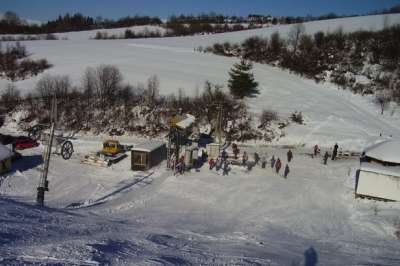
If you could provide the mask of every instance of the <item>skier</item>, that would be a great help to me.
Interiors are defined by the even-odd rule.
[[[280,170],[281,166],[281,161],[279,157],[278,158],[275,164],[276,172],[278,174]]]
[[[225,161],[223,168],[223,175],[228,175],[229,171],[229,162],[227,161]]]
[[[263,156],[261,159],[261,168],[265,169],[266,167],[266,162],[267,164],[266,157],[267,156]]]
[[[287,163],[284,170],[284,176],[286,179],[290,171],[289,166]]]
[[[228,156],[228,155],[225,149],[224,149],[221,155],[222,159],[222,160],[226,160]]]
[[[270,161],[271,163],[271,168],[274,168],[275,163],[275,159],[274,155],[273,155]]]
[[[329,157],[328,151],[326,151],[323,158],[324,165],[328,164],[327,163],[327,161]]]
[[[240,151],[239,150],[236,143],[233,143],[232,146],[232,148],[235,159],[239,158],[237,157]]]
[[[317,143],[314,147],[314,156],[315,156],[320,153],[320,149]]]
[[[249,172],[252,170],[252,169],[254,165],[254,163],[250,161],[247,161],[246,164],[248,173]]]
[[[293,154],[291,150],[289,148],[289,151],[287,153],[287,158],[288,162],[292,162],[291,161],[293,157]]]
[[[218,172],[220,169],[222,165],[222,160],[218,157],[216,161],[216,171]]]
[[[245,165],[246,165],[247,159],[248,161],[248,156],[245,150],[242,157],[242,164]]]
[[[255,164],[257,165],[259,163],[260,159],[260,157],[258,153],[256,152],[255,151],[254,156]]]
[[[212,157],[209,161],[209,170],[212,170],[214,168],[215,164],[215,162],[213,158]]]
[[[336,142],[333,149],[332,157],[331,160],[335,160],[337,156],[338,146],[338,145]]]

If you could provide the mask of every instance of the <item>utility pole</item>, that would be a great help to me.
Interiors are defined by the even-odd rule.
[[[51,108],[51,115],[50,119],[51,125],[49,137],[48,136],[47,142],[48,142],[43,155],[44,163],[42,168],[41,175],[39,183],[39,185],[37,188],[37,204],[41,206],[44,206],[45,191],[48,191],[48,182],[47,178],[50,161],[52,146],[54,136],[55,124],[56,124],[57,108],[56,98],[54,95],[53,102]]]
[[[218,141],[221,146],[222,140],[222,124],[223,112],[223,108],[221,103],[218,103],[217,106],[217,114],[216,129],[218,137]]]

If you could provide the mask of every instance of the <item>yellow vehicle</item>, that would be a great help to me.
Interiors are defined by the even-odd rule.
[[[115,155],[125,151],[123,146],[121,145],[120,145],[119,141],[115,140],[106,140],[103,144],[102,154]]]

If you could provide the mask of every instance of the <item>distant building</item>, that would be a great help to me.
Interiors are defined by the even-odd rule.
[[[2,144],[0,144],[0,175],[1,175],[11,170],[12,164],[12,159],[13,153],[7,147]]]
[[[360,168],[357,173],[356,180],[356,186],[355,190],[356,196],[367,197],[388,200],[400,201],[400,141],[389,140],[371,146],[365,149],[361,158]]]

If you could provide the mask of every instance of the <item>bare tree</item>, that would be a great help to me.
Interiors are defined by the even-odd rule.
[[[11,109],[17,105],[20,99],[20,92],[14,84],[10,83],[8,83],[6,88],[4,92],[1,94],[0,99],[1,103],[0,105],[4,106],[7,110]]]
[[[159,85],[160,83],[157,76],[156,75],[152,75],[147,81],[147,91],[146,93],[148,104],[152,105],[155,101],[159,95]]]
[[[112,106],[116,101],[116,96],[121,88],[121,83],[123,79],[122,74],[116,66],[108,65],[101,65],[96,68],[96,77],[97,93],[100,97],[101,107],[104,112],[107,105]]]
[[[71,85],[70,78],[67,76],[56,76],[46,75],[37,82],[35,90],[38,92],[40,97],[46,98],[50,97],[54,95],[58,98],[64,98],[68,95]]]
[[[292,47],[293,51],[293,55],[295,55],[296,54],[300,38],[305,32],[305,27],[303,23],[299,23],[292,26],[288,34],[288,41],[289,43]]]

